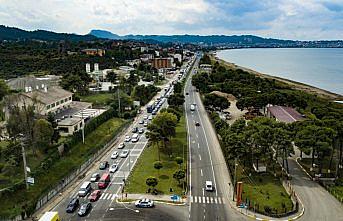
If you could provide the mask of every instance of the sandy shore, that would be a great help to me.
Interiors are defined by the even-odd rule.
[[[343,96],[335,93],[331,92],[312,86],[298,82],[283,78],[269,75],[267,74],[261,73],[251,69],[240,66],[237,65],[224,60],[217,57],[212,57],[226,67],[233,69],[241,69],[255,75],[263,78],[274,79],[281,82],[285,83],[289,85],[294,89],[300,90],[313,94],[315,94],[321,97],[334,101],[343,101]]]

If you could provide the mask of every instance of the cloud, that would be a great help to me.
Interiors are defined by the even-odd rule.
[[[205,35],[214,34],[253,34],[271,37],[294,39],[343,39],[343,4],[341,0],[264,0],[260,1],[250,0],[133,0],[9,0],[0,0],[0,24],[32,30],[39,29],[45,29],[60,32],[67,32],[85,34],[92,29],[105,29],[121,35],[126,34],[199,34]]]

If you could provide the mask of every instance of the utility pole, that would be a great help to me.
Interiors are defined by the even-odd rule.
[[[27,181],[28,181],[27,170],[27,165],[26,158],[24,142],[24,136],[21,136],[20,140],[22,151],[23,163],[24,169],[24,173],[25,179],[26,189],[30,188],[29,187],[29,185]]]
[[[236,183],[237,169],[237,158],[235,158],[234,176],[233,189],[233,202],[235,199],[235,191]]]

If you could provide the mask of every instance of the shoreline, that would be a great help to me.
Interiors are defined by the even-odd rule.
[[[287,84],[292,87],[291,88],[313,94],[317,95],[323,98],[328,99],[331,101],[343,101],[343,95],[337,94],[314,86],[299,82],[275,76],[270,75],[256,71],[252,69],[237,65],[237,64],[224,60],[212,54],[211,57],[223,65],[229,68],[234,69],[241,69],[255,75],[256,76],[263,78],[273,79],[283,83]]]

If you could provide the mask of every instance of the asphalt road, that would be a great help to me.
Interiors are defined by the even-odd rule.
[[[136,119],[125,134],[120,139],[118,143],[122,142],[126,143],[124,149],[118,149],[117,145],[112,147],[100,161],[108,161],[110,166],[114,163],[119,163],[119,168],[115,173],[111,173],[111,181],[106,189],[101,190],[101,196],[97,201],[92,203],[92,210],[86,217],[79,217],[76,210],[74,213],[66,213],[65,210],[68,204],[72,198],[79,198],[80,203],[87,202],[89,194],[85,197],[79,197],[78,194],[79,189],[83,182],[89,181],[93,173],[98,173],[101,175],[106,172],[109,172],[109,168],[103,170],[99,170],[99,165],[94,165],[86,174],[82,181],[70,191],[70,194],[57,204],[51,211],[58,211],[61,219],[66,221],[75,220],[187,220],[187,208],[179,206],[177,207],[158,204],[154,209],[138,209],[137,212],[133,208],[133,203],[129,204],[115,203],[115,199],[121,194],[124,182],[130,173],[139,157],[143,151],[148,141],[144,134],[140,134],[140,138],[138,142],[134,143],[130,142],[123,142],[126,135],[132,136],[132,128],[137,127],[146,129],[143,124],[139,124],[139,120],[149,121],[143,117],[149,115],[144,107],[144,111]],[[118,151],[119,155],[123,150],[129,150],[130,152],[128,157],[124,158],[111,159],[111,156],[114,151]],[[98,189],[96,182],[92,184],[92,189]],[[175,75],[166,85],[177,79]],[[164,102],[162,107],[160,109],[167,106],[167,102]],[[151,105],[154,101],[153,99],[150,103]]]
[[[291,182],[298,196],[304,205],[305,209],[305,214],[298,220],[305,221],[319,220],[322,221],[343,221],[343,207],[341,203],[337,200],[329,193],[322,187],[317,183],[312,181],[301,169],[293,159],[289,159],[289,167],[292,178]]]
[[[229,204],[231,187],[228,183],[231,183],[226,165],[219,144],[216,134],[210,122],[200,99],[199,94],[191,84],[191,76],[187,81],[185,87],[185,94],[188,93],[185,97],[185,110],[187,122],[189,144],[190,162],[189,166],[190,174],[190,186],[189,197],[190,201],[189,212],[189,220],[194,220],[198,221],[203,220],[207,220],[211,221],[218,220],[247,220],[247,218],[240,214],[235,210],[231,208]],[[212,181],[214,185],[214,191],[211,192],[205,191],[205,181]],[[195,110],[191,112],[190,108],[191,104],[195,104]],[[191,71],[191,75],[195,74],[197,63],[194,66],[194,70]],[[199,122],[201,126],[196,126],[194,122]]]

